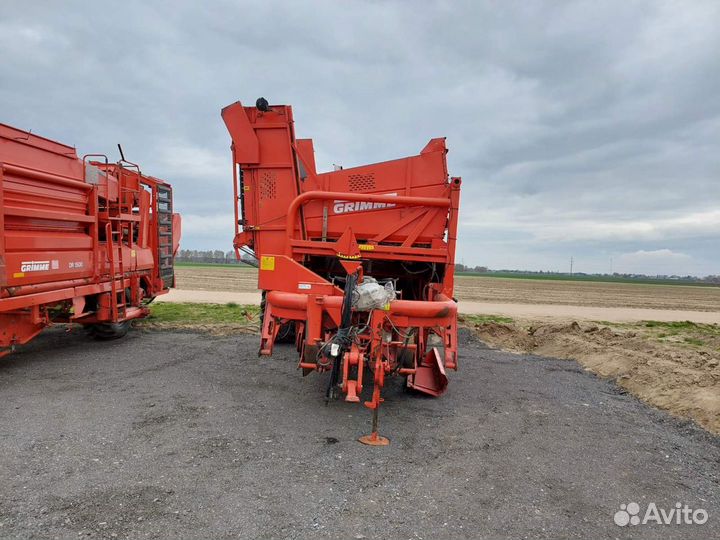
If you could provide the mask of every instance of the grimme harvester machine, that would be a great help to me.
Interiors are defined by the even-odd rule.
[[[143,175],[137,165],[124,160],[111,164],[105,155],[89,155],[79,159],[74,148],[0,124],[0,356],[7,354],[17,345],[26,343],[52,322],[69,322],[85,325],[99,340],[120,337],[126,333],[133,319],[148,315],[146,303],[174,285],[173,257],[179,243],[180,217],[172,212],[172,188],[162,180]]]
[[[377,413],[385,377],[394,374],[405,376],[407,387],[436,397],[443,393],[447,385],[446,369],[457,370],[457,306],[453,298],[454,260],[461,179],[448,177],[445,138],[432,139],[417,156],[325,173],[316,173],[312,139],[296,139],[291,106],[272,105],[260,97],[254,107],[243,107],[238,101],[222,110],[222,116],[232,139],[236,229],[234,244],[237,254],[250,248],[259,261],[258,285],[264,300],[260,355],[271,355],[278,334],[294,327],[300,367],[305,375],[312,371],[329,372],[326,400],[335,397],[340,389],[348,402],[358,402],[368,371],[374,383],[372,397],[364,404],[373,411],[373,433],[360,439],[367,444],[388,444],[377,432]]]

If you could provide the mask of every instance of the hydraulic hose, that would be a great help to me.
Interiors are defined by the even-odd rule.
[[[341,322],[336,335],[331,339],[330,347],[325,354],[326,354],[332,363],[332,367],[325,398],[326,404],[334,396],[339,379],[340,365],[341,360],[345,352],[352,343],[350,333],[352,326],[352,294],[357,283],[358,273],[356,272],[347,276],[344,292],[343,301],[341,312]],[[332,344],[337,344],[337,355],[332,355],[333,349]]]

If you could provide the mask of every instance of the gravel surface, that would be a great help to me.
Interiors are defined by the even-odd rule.
[[[221,338],[189,333],[133,332],[123,340],[102,344],[55,328],[0,362],[0,538],[390,538],[720,538],[720,438],[645,406],[610,383],[581,370],[574,362],[508,354],[489,349],[466,334],[461,339],[461,372],[452,373],[448,394],[437,400],[404,393],[399,379],[390,381],[381,413],[381,433],[391,438],[391,446],[373,449],[355,441],[369,430],[369,410],[339,401],[323,406],[324,376],[302,377],[295,367],[295,350],[278,346],[273,359],[257,359],[257,336]],[[631,502],[671,509],[677,501],[709,512],[705,525],[644,525],[619,527],[612,521],[621,504]]]

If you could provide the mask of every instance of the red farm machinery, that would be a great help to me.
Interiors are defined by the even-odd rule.
[[[361,438],[361,442],[378,445],[387,444],[387,439],[378,435],[378,409],[385,377],[395,374],[406,377],[406,387],[434,396],[442,395],[447,385],[446,370],[457,370],[457,305],[453,298],[455,252],[461,178],[448,177],[445,138],[432,139],[417,156],[318,174],[316,170],[312,140],[295,138],[292,108],[286,105],[271,105],[261,97],[252,108],[237,102],[223,109],[221,114],[232,139],[236,229],[234,240],[235,252],[250,251],[259,261],[258,287],[263,293],[260,355],[271,355],[276,338],[289,332],[294,334],[302,373],[329,372],[326,401],[342,393],[347,402],[358,402],[367,377],[374,381],[371,396],[364,404],[373,411],[372,434]]]
[[[180,231],[180,216],[173,213],[171,186],[162,180],[143,175],[137,165],[124,160],[111,164],[105,155],[89,155],[79,159],[74,148],[0,123],[0,357],[27,342],[52,323],[77,323],[85,326],[97,339],[111,339],[126,334],[132,320],[148,314],[147,302],[174,285],[174,254],[178,246]]]

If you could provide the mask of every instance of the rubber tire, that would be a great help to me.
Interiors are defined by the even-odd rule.
[[[128,332],[131,326],[132,321],[126,319],[126,321],[115,323],[100,323],[91,325],[89,329],[90,332],[93,337],[98,340],[112,340],[124,337]]]

